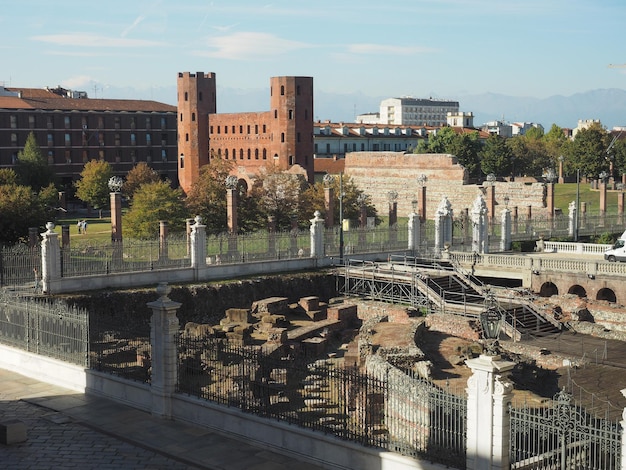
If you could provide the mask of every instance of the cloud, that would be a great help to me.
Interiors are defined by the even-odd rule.
[[[96,35],[88,33],[70,33],[66,34],[44,35],[31,37],[32,40],[63,46],[88,47],[111,47],[115,48],[136,47],[151,47],[160,46],[163,44],[155,41],[111,37]]]
[[[349,53],[358,54],[368,54],[391,55],[399,55],[408,56],[416,54],[430,53],[435,52],[435,49],[418,46],[404,46],[386,45],[362,43],[360,44],[352,44],[348,45],[347,49]]]
[[[136,18],[134,22],[129,26],[121,33],[121,37],[125,37],[140,23],[145,19],[145,16],[141,15],[140,16]]]
[[[252,59],[265,58],[279,55],[305,48],[311,47],[310,45],[295,41],[286,40],[267,33],[242,32],[229,35],[219,36],[209,38],[206,42],[207,50],[197,50],[194,54],[215,58],[231,59],[235,60],[240,59]]]

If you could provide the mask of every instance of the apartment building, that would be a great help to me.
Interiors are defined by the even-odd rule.
[[[33,88],[10,88],[0,87],[0,168],[10,168],[15,165],[18,153],[23,148],[29,133],[34,133],[37,142],[64,189],[71,191],[72,182],[78,179],[85,163],[91,160],[105,160],[111,164],[114,174],[123,176],[139,162],[144,161],[164,178],[177,182],[177,160],[176,107],[158,102],[139,100],[91,99],[86,93],[69,90],[60,87],[39,89]]]
[[[381,124],[386,125],[410,125],[434,127],[446,125],[448,113],[453,113],[455,114],[459,112],[459,101],[440,100],[430,98],[426,99],[409,97],[403,97],[401,98],[389,98],[381,101],[380,106],[380,110],[378,114],[368,113],[357,116],[357,123]]]

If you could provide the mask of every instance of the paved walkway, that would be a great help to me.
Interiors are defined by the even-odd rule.
[[[154,417],[149,414],[107,399],[79,393],[0,369],[0,422],[15,418],[25,422],[27,429],[27,442],[9,445],[0,444],[0,467],[4,470],[99,469],[175,470],[198,469],[227,470],[317,470],[321,468],[225,436],[205,428]]]

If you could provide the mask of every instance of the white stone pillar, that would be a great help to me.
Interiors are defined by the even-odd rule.
[[[313,219],[310,219],[311,224],[310,227],[310,237],[311,253],[310,257],[315,258],[320,258],[324,256],[323,244],[324,236],[324,220],[321,216],[321,213],[319,211],[315,211]]]
[[[441,251],[445,245],[451,246],[452,242],[452,222],[453,212],[451,206],[451,204],[445,196],[444,196],[437,209],[435,215],[435,251]]]
[[[33,278],[38,280],[41,276],[41,288],[43,293],[52,294],[58,292],[57,287],[61,281],[61,271],[60,248],[58,234],[53,230],[55,226],[53,222],[46,222],[47,231],[42,234],[41,251],[42,262],[41,273],[33,272]]]
[[[195,216],[195,223],[191,227],[190,241],[191,255],[191,266],[196,269],[206,268],[206,258],[207,254],[206,245],[206,225],[201,224],[202,220],[200,216]]]
[[[179,321],[176,314],[181,304],[173,301],[167,297],[171,289],[166,283],[160,283],[156,289],[160,297],[156,301],[146,304],[152,310],[151,325],[151,347],[152,351],[151,364],[152,368],[151,381],[152,403],[151,411],[153,415],[168,418],[172,418],[172,407],[171,398],[175,391],[178,369],[178,358],[177,343],[179,331]]]
[[[568,207],[568,234],[570,238],[575,238],[576,234],[576,229],[578,210],[576,203],[576,201],[571,201]]]
[[[512,243],[511,234],[511,213],[509,209],[505,208],[501,214],[501,238],[500,245],[501,251],[507,251],[511,249],[511,241]]]
[[[472,251],[479,253],[489,253],[488,235],[489,228],[487,219],[488,211],[487,206],[482,194],[479,194],[474,201],[471,213],[472,227]]]
[[[421,219],[420,215],[413,211],[409,216],[408,227],[408,250],[411,250],[415,254],[419,251],[421,243]]]
[[[503,361],[500,356],[481,355],[477,358],[467,360],[466,363],[472,371],[472,375],[468,380],[467,394],[468,398],[467,407],[466,466],[467,470],[509,470],[509,423],[510,419],[507,408],[512,395],[513,385],[502,374],[514,368],[514,362]]]

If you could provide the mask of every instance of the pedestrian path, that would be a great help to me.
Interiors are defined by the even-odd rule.
[[[323,467],[303,462],[281,454],[240,441],[205,428],[155,417],[150,414],[104,398],[84,394],[45,383],[0,368],[0,422],[18,418],[27,426],[27,442],[8,445],[0,444],[0,469],[15,470],[73,468],[83,470],[96,469],[179,470],[196,469],[229,470],[317,470]]]

